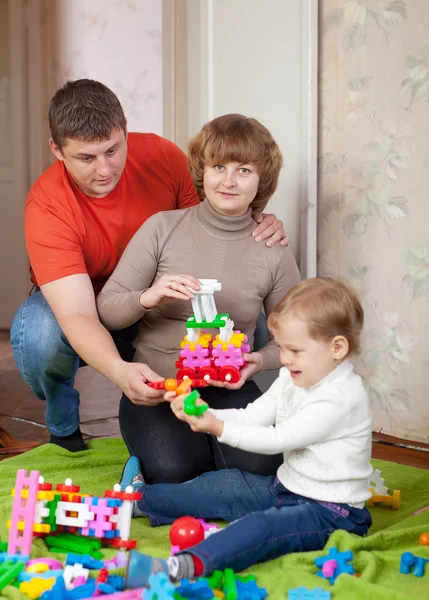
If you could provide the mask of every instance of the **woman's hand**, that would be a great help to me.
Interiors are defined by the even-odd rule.
[[[248,364],[240,371],[240,379],[237,383],[233,383],[210,380],[208,380],[208,384],[214,387],[223,387],[232,390],[236,390],[241,388],[244,384],[246,380],[258,372],[262,370],[263,366],[263,358],[261,354],[257,352],[251,353],[244,353],[243,356],[244,361]]]
[[[188,394],[180,395],[182,396],[172,397],[172,393],[168,393],[163,397],[170,402],[171,409],[177,418],[182,421],[188,423],[191,429],[196,432],[202,432],[211,434],[220,437],[223,431],[223,422],[218,419],[213,414],[206,410],[200,417],[198,417],[187,415],[184,411],[184,402]],[[201,398],[195,401],[196,406],[206,404]]]
[[[192,300],[194,296],[189,288],[196,290],[200,290],[200,282],[196,278],[182,274],[176,275],[167,275],[162,276],[158,281],[140,295],[140,304],[146,309],[152,309],[159,305],[175,299],[182,300]]]
[[[267,240],[265,246],[270,247],[279,242],[283,246],[288,246],[290,242],[290,238],[285,233],[283,226],[283,222],[277,218],[274,214],[256,213],[253,216],[254,220],[259,224],[252,233],[252,235],[255,239],[256,242]]]

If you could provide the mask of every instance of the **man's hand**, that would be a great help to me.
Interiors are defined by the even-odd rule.
[[[170,401],[171,409],[177,418],[182,421],[188,423],[191,429],[196,432],[202,432],[211,434],[220,437],[223,431],[223,422],[218,419],[213,414],[206,410],[200,417],[198,417],[187,415],[184,411],[184,401],[188,394],[186,394],[173,398],[171,393],[165,394],[165,398]],[[197,406],[205,403],[202,399],[198,399],[196,403]]]
[[[122,360],[116,367],[112,378],[132,402],[137,405],[150,406],[155,406],[164,401],[164,390],[157,390],[148,386],[145,382],[160,381],[164,379],[150,369],[145,363],[129,363]]]
[[[283,226],[283,222],[277,218],[274,214],[268,214],[262,213],[258,214],[256,212],[253,216],[254,220],[259,224],[252,233],[253,238],[254,237],[256,242],[267,240],[265,246],[270,247],[279,242],[283,246],[288,246],[290,242],[290,238],[285,233]]]
[[[244,384],[246,380],[258,372],[262,370],[263,366],[263,358],[261,354],[257,352],[251,353],[243,353],[243,360],[247,363],[245,367],[240,371],[240,380],[236,383],[231,383],[227,382],[215,381],[210,379],[206,382],[210,385],[214,387],[223,387],[227,389],[234,390],[240,389]]]
[[[146,309],[152,309],[159,305],[172,300],[190,300],[194,298],[191,289],[198,291],[200,288],[199,280],[191,276],[183,275],[171,275],[165,274],[156,283],[146,290],[140,295],[140,304]]]

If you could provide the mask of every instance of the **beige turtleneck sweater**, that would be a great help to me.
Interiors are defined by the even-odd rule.
[[[180,343],[186,333],[186,320],[192,313],[191,301],[172,301],[150,310],[143,309],[139,301],[141,293],[165,274],[185,274],[200,278],[212,278],[221,281],[222,290],[214,295],[218,313],[229,313],[237,328],[247,335],[252,349],[256,322],[263,305],[267,315],[288,290],[301,279],[291,250],[278,244],[268,249],[264,243],[256,243],[251,235],[255,227],[250,208],[243,216],[231,217],[220,214],[206,201],[192,208],[158,213],[147,220],[132,238],[115,270],[97,298],[97,306],[102,323],[110,330],[122,329],[141,319],[139,333],[134,343],[136,351],[134,361],[147,363],[155,372],[164,377],[174,377],[176,372],[175,363],[179,355]],[[264,359],[264,369],[280,368],[279,351],[271,336],[269,343],[259,351]]]

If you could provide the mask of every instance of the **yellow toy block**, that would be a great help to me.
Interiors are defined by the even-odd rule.
[[[367,500],[366,505],[368,507],[374,507],[375,504],[382,503],[390,505],[392,509],[397,510],[400,508],[400,490],[394,490],[392,496],[388,495],[383,495],[374,493],[374,488],[369,488],[372,494],[371,498]]]
[[[245,340],[245,334],[241,333],[233,333],[231,337],[227,342],[223,342],[219,337],[220,334],[217,334],[214,342],[213,340],[213,347],[215,348],[220,345],[222,346],[222,350],[224,351],[228,350],[228,346],[232,344],[237,348],[241,348],[241,347]]]
[[[197,344],[200,344],[203,348],[207,348],[211,342],[213,338],[212,334],[208,333],[202,333],[199,337],[196,342],[189,342],[186,334],[184,338],[180,345],[182,349],[187,346],[189,346],[190,351],[194,352]]]
[[[32,600],[39,598],[44,591],[51,590],[57,580],[54,578],[47,579],[38,577],[34,577],[32,580],[23,582],[20,584],[19,588],[22,593],[26,595]]]

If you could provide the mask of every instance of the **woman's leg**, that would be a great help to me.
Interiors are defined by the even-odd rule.
[[[214,436],[210,436],[210,445],[214,460],[217,469],[231,469],[236,468],[242,471],[264,475],[274,475],[284,459],[281,454],[273,455],[265,455],[248,452],[219,443]],[[202,398],[214,409],[231,408],[244,408],[250,403],[260,397],[262,393],[254,381],[246,381],[242,388],[238,390],[229,390],[225,388],[208,387],[200,390]]]
[[[124,394],[120,402],[119,419],[122,435],[130,453],[139,459],[145,482],[150,484],[159,483],[180,483],[194,478],[215,468],[206,433],[193,433],[187,424],[177,419],[172,412],[168,402],[163,402],[154,407],[139,406],[132,403]]]

